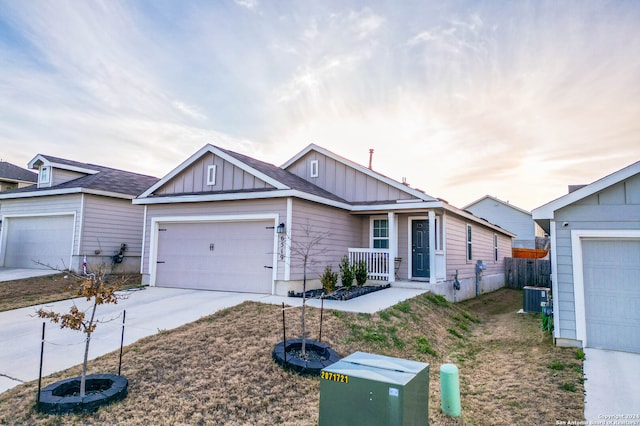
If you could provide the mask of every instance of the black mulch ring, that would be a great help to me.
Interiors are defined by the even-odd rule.
[[[81,377],[76,377],[59,381],[47,386],[40,391],[40,402],[37,408],[41,412],[51,414],[86,413],[92,412],[101,406],[124,399],[128,391],[128,381],[125,377],[113,374],[95,374],[86,376],[85,389],[85,397],[81,398],[79,394]]]
[[[347,300],[391,287],[390,283],[385,285],[371,286],[364,286],[360,287],[354,286],[350,289],[344,288],[340,288],[328,295],[323,296],[325,300]],[[305,292],[305,298],[317,298],[321,297],[324,291],[323,289],[313,289]],[[288,297],[302,297],[303,293],[297,293],[293,291],[288,291]]]
[[[322,369],[338,361],[340,358],[338,354],[326,344],[306,338],[305,347],[307,354],[306,358],[302,358],[301,353],[302,339],[288,339],[286,343],[280,342],[274,346],[272,357],[277,363],[285,368],[288,368],[302,375],[319,375]],[[285,360],[285,350],[286,352],[286,363]]]

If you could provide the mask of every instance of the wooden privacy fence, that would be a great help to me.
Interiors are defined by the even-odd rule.
[[[515,288],[520,289],[526,286],[545,287],[551,287],[551,260],[524,258],[505,258],[505,272],[506,286],[510,288]]]

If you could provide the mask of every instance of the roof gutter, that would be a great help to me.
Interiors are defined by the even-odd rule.
[[[39,197],[48,196],[65,195],[82,193],[87,194],[104,196],[114,198],[133,200],[136,197],[133,195],[114,192],[84,188],[66,188],[64,189],[57,189],[32,192],[27,192],[3,194],[0,193],[0,199],[6,200],[15,199]]]

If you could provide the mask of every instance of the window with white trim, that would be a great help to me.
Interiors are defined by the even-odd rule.
[[[469,224],[467,224],[466,228],[467,254],[467,261],[471,261],[473,259],[472,246],[472,226]]]
[[[387,218],[383,219],[377,219],[373,218],[371,222],[372,248],[389,249],[389,223]]]
[[[42,183],[49,183],[50,181],[51,176],[50,171],[50,167],[48,166],[41,166],[39,170],[39,182]]]
[[[494,243],[494,261],[497,262],[498,262],[498,255],[499,257],[498,248],[498,235],[496,234],[493,235]]]
[[[315,178],[319,176],[319,165],[318,160],[313,160],[311,161],[310,162],[310,177]]]
[[[217,166],[215,165],[209,165],[207,171],[207,185],[208,185],[212,186],[216,184],[216,174]]]

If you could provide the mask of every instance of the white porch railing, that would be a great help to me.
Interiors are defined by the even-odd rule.
[[[349,260],[352,265],[357,263],[363,261],[367,264],[368,278],[372,280],[389,281],[391,271],[393,271],[389,264],[390,251],[386,249],[354,248],[348,248],[348,254]]]

